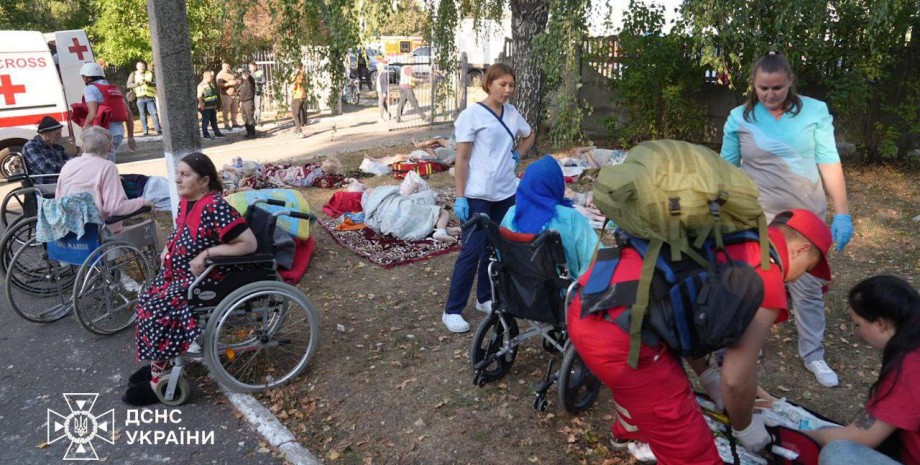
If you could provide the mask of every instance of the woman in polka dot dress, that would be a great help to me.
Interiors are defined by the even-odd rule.
[[[176,177],[177,191],[181,198],[176,230],[171,234],[161,255],[162,265],[156,277],[139,299],[137,307],[137,325],[135,333],[138,360],[150,360],[150,365],[142,368],[129,378],[129,387],[122,400],[132,405],[146,405],[158,402],[154,390],[159,379],[166,371],[170,360],[188,350],[193,341],[202,331],[188,306],[187,297],[189,286],[206,268],[205,260],[211,257],[244,255],[254,253],[257,247],[256,238],[239,213],[223,199],[217,171],[212,161],[202,153],[193,153],[183,158],[178,164]],[[215,270],[205,281],[215,282],[221,275]]]

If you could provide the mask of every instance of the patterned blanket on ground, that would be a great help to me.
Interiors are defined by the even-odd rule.
[[[382,235],[368,228],[355,231],[340,231],[335,229],[338,224],[342,222],[344,217],[334,218],[325,217],[318,221],[337,243],[356,254],[383,268],[390,268],[428,259],[440,255],[454,251],[459,249],[459,243],[451,245],[429,238],[418,241],[404,241],[388,235]],[[454,198],[453,189],[438,192],[438,206],[453,205]],[[452,218],[449,226],[459,226],[456,220]]]

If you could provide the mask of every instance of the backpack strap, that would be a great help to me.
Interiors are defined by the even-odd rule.
[[[512,132],[504,122],[501,116],[497,114],[490,108],[481,102],[476,102],[480,105],[496,118],[512,139],[512,149],[515,142],[515,138]],[[504,113],[504,107],[503,110]]]
[[[638,361],[641,344],[641,332],[644,319],[649,303],[649,297],[652,279],[663,243],[664,242],[657,238],[651,240],[646,254],[644,256],[642,268],[637,291],[636,302],[631,309],[632,315],[630,323],[630,339],[628,361],[628,365],[634,369],[638,368]]]

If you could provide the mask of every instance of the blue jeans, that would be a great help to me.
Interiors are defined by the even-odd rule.
[[[474,277],[478,277],[477,294],[478,303],[492,300],[492,295],[488,270],[490,251],[485,231],[479,229],[463,231],[461,250],[456,262],[451,280],[448,298],[445,309],[446,314],[461,314],[467,303],[472,287]],[[485,213],[495,222],[500,223],[511,206],[515,205],[515,195],[504,200],[495,202],[478,199],[468,198],[469,210],[470,217],[479,213]]]
[[[115,164],[116,160],[116,154],[119,147],[124,138],[124,135],[114,135],[113,138],[112,145],[108,154],[107,159]]]
[[[221,134],[218,128],[217,115],[217,109],[205,109],[200,111],[201,115],[201,129],[203,137],[209,137],[208,129],[207,128],[209,123],[216,136],[217,135]]]
[[[866,446],[847,440],[836,440],[827,444],[821,451],[819,458],[819,465],[901,465],[900,463],[881,453]]]
[[[158,133],[161,129],[157,111],[156,102],[154,98],[145,97],[136,99],[136,104],[139,112],[139,116],[143,131],[147,134],[148,130],[147,115],[149,114],[153,122],[154,128]]]

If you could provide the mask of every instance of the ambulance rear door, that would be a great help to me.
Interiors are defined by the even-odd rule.
[[[36,31],[0,31],[0,147],[18,144],[35,136],[38,123],[44,116],[51,116],[62,122],[68,121],[68,109],[57,72],[49,49],[41,33]]]
[[[71,30],[67,31],[56,31],[54,35],[57,51],[58,64],[65,97],[68,110],[71,104],[82,102],[83,94],[85,85],[80,74],[80,69],[84,63],[94,62],[95,60],[90,43],[84,31],[80,30]],[[79,136],[80,128],[73,125],[74,132]]]

